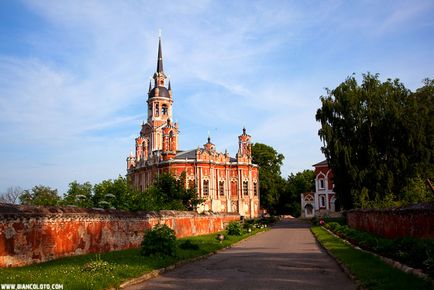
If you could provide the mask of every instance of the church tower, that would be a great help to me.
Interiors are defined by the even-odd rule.
[[[238,162],[251,162],[252,157],[251,152],[251,136],[247,134],[246,135],[246,130],[247,129],[243,128],[243,132],[239,137],[238,135],[239,143],[239,147],[237,155],[236,155]]]
[[[170,159],[175,156],[178,149],[178,124],[172,122],[172,106],[173,102],[171,85],[164,72],[161,36],[159,36],[158,50],[157,69],[153,76],[153,85],[151,80],[149,84],[147,105],[148,103],[147,122],[142,124],[140,135],[136,140],[136,161],[153,159],[162,157],[166,160]]]

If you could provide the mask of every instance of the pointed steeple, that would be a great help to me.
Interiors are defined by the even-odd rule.
[[[150,79],[149,86],[148,93],[150,93],[152,88],[152,83]]]
[[[171,83],[169,78],[168,89],[170,92],[171,90]]]
[[[159,37],[158,58],[157,63],[157,73],[162,73],[163,71],[163,60],[162,55],[161,38],[161,34]]]

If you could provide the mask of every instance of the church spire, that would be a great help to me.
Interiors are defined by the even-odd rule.
[[[163,60],[162,55],[161,38],[161,34],[159,37],[158,58],[157,63],[157,73],[162,73],[163,71]]]

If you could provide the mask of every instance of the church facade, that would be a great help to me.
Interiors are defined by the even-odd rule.
[[[310,217],[326,215],[331,215],[333,216],[336,211],[336,193],[334,192],[333,173],[326,160],[313,165],[315,168],[315,192],[310,192],[300,193],[301,201],[302,217],[310,218]]]
[[[154,180],[162,173],[170,173],[178,179],[185,172],[185,183],[188,188],[195,188],[199,197],[205,201],[198,208],[199,212],[209,211],[216,212],[234,212],[246,217],[253,218],[258,216],[260,208],[259,197],[259,177],[258,166],[252,163],[251,146],[251,136],[247,134],[244,128],[238,139],[238,152],[234,158],[229,155],[227,151],[223,153],[216,150],[216,146],[212,143],[210,137],[204,145],[195,149],[187,150],[179,150],[179,125],[172,121],[172,109],[173,101],[171,84],[164,72],[161,42],[160,37],[158,47],[157,69],[153,77],[154,83],[149,84],[147,107],[147,122],[142,124],[139,136],[135,140],[135,153],[131,153],[127,160],[127,176],[133,186],[143,191],[153,184]]]

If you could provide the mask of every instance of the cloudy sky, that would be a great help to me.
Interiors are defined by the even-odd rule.
[[[146,119],[146,95],[149,79],[156,69],[158,30],[162,29],[164,68],[171,79],[174,99],[174,118],[181,124],[180,149],[190,149],[206,143],[208,131],[218,150],[236,154],[238,137],[244,125],[255,142],[267,143],[285,155],[284,175],[306,169],[323,158],[315,114],[320,105],[319,97],[325,93],[324,88],[333,88],[354,72],[358,76],[365,72],[380,73],[381,79],[398,78],[410,89],[415,90],[426,77],[434,78],[434,1],[201,1],[197,0],[169,1],[53,1],[8,1],[0,1],[0,192],[11,186],[26,188],[41,184],[57,188],[62,194],[72,180],[95,182],[126,174],[126,157],[133,148],[142,120]]]

